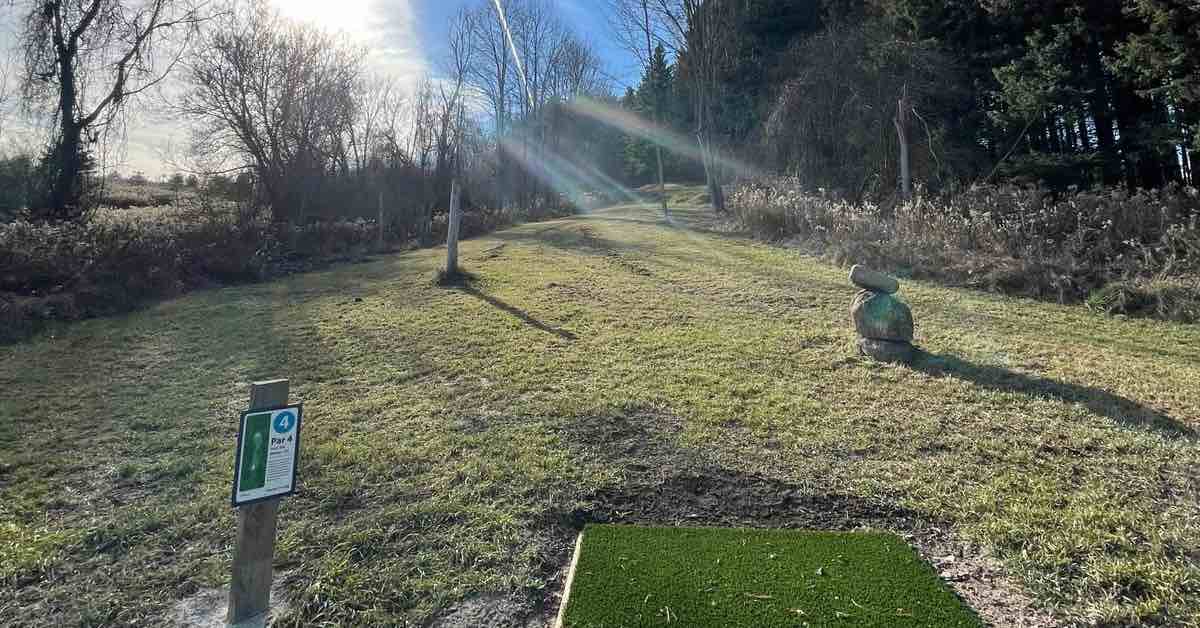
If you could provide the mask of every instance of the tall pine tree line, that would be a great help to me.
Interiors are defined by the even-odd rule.
[[[911,143],[916,177],[930,187],[1003,180],[1039,183],[1053,187],[1200,185],[1200,6],[1191,0],[878,0],[708,0],[731,20],[718,34],[724,61],[712,110],[721,149],[849,193],[890,192],[896,175],[893,119],[901,90],[910,94]],[[682,49],[669,67],[662,57],[625,100],[626,106],[646,112],[656,88],[670,94],[661,119],[683,133],[692,130],[688,50]],[[625,149],[628,174],[641,176],[644,148],[631,140]],[[683,176],[678,162],[668,169]]]

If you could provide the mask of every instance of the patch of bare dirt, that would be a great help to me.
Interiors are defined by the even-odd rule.
[[[229,587],[201,589],[179,601],[174,605],[171,617],[175,626],[186,626],[190,628],[226,628],[226,614],[228,609]],[[277,618],[286,615],[290,607],[283,592],[283,582],[289,578],[288,572],[276,574],[271,592],[271,608],[265,626],[271,626]]]
[[[175,625],[199,628],[224,628],[228,599],[228,589],[204,589],[176,603],[173,615]]]
[[[625,470],[629,480],[623,485],[593,494],[587,507],[567,513],[554,526],[565,539],[559,546],[558,566],[569,562],[573,535],[587,523],[602,522],[689,526],[708,526],[845,530],[871,528],[894,532],[908,540],[953,588],[991,626],[1029,628],[1046,628],[1059,625],[1051,614],[1035,606],[1034,600],[981,549],[957,538],[949,524],[936,521],[884,499],[815,491],[779,478],[727,469],[703,458],[698,452],[682,450],[676,443],[681,424],[677,417],[650,412],[590,419],[569,427],[563,439],[573,444],[580,456],[598,457],[604,464]],[[552,617],[561,596],[564,576],[561,570],[551,578],[555,589],[547,593],[540,615]]]
[[[229,586],[220,588],[204,588],[175,603],[172,615],[174,626],[186,626],[192,628],[226,628],[226,613],[229,608]],[[288,610],[287,598],[283,598],[283,592],[280,583],[283,574],[276,574],[275,586],[271,586],[271,609],[266,622],[266,626],[272,626],[277,618],[287,614]]]
[[[528,604],[515,595],[485,595],[465,600],[431,623],[430,628],[537,628],[546,625],[542,617],[538,616],[530,617]]]

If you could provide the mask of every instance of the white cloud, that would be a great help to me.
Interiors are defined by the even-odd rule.
[[[429,67],[420,48],[413,3],[420,0],[272,0],[282,13],[290,18],[305,21],[327,30],[344,32],[350,39],[368,49],[367,63],[370,71],[395,77],[403,84],[414,85]],[[189,140],[189,128],[172,115],[165,101],[181,93],[177,83],[148,98],[142,98],[137,111],[129,111],[125,125],[103,153],[106,168],[115,168],[126,174],[140,170],[153,177],[169,173],[176,168],[163,160],[172,154],[181,155]],[[16,46],[17,13],[13,6],[0,0],[0,55],[14,69],[19,58]],[[10,117],[3,131],[6,136],[20,136],[23,145],[28,143],[34,124]]]
[[[426,61],[420,49],[412,0],[274,0],[282,13],[291,18],[311,23],[331,31],[339,31],[369,50],[367,64],[373,71],[394,76],[404,81],[414,82],[426,70]]]

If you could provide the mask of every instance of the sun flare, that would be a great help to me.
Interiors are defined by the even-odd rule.
[[[370,0],[275,0],[275,4],[283,15],[295,19],[309,22],[331,31],[341,31],[351,36],[365,37],[369,30],[369,10]]]

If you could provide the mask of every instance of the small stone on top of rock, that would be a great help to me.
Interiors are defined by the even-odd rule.
[[[888,294],[895,294],[899,289],[899,284],[897,280],[887,275],[870,269],[862,265],[856,265],[851,266],[850,275],[850,281],[857,286],[866,290]]]

